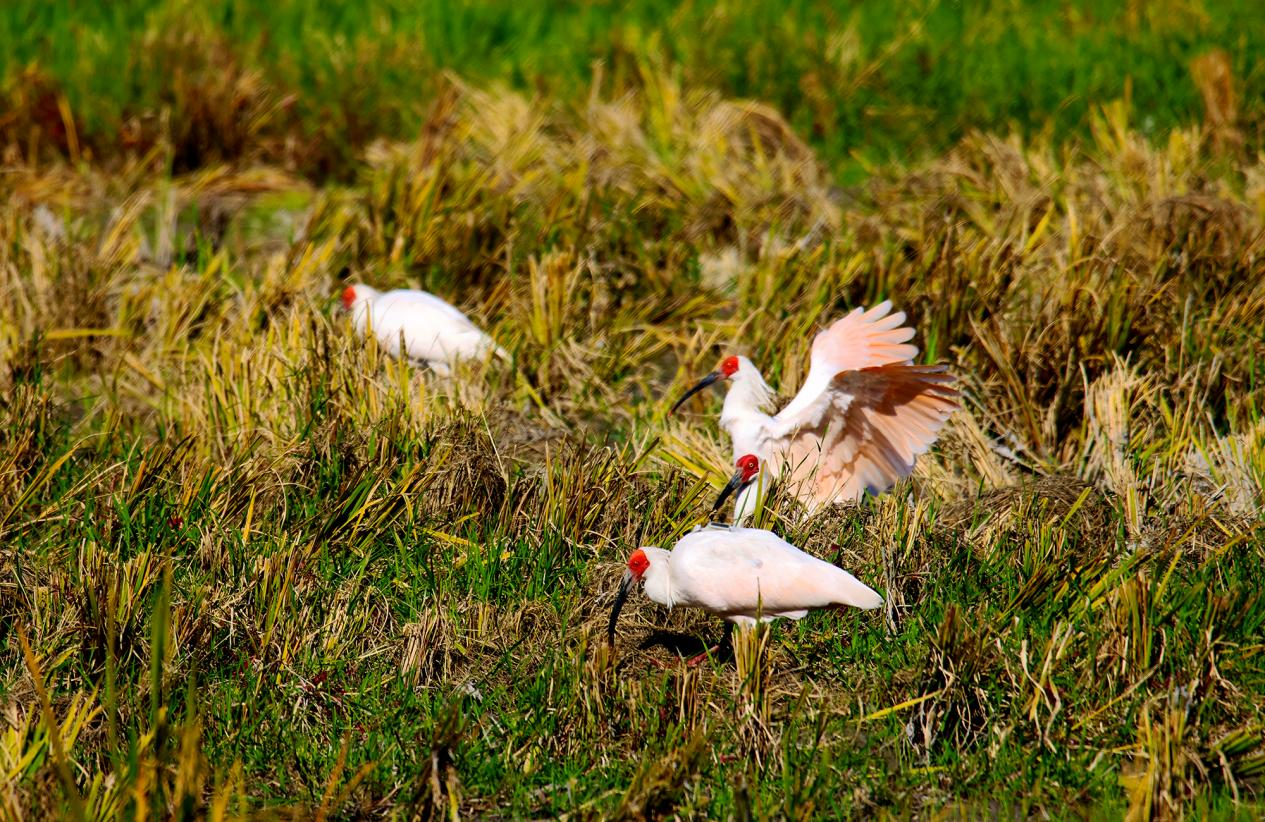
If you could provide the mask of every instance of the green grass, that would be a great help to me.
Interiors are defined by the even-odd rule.
[[[275,2],[254,14],[219,4],[153,12],[145,4],[0,10],[15,64],[40,63],[15,86],[0,204],[0,817],[648,817],[1029,816],[1259,816],[1265,787],[1265,604],[1258,581],[1265,552],[1265,169],[1253,151],[1259,95],[1250,7],[1103,15],[996,4],[987,13],[941,4],[922,9],[923,33],[902,41],[909,18],[861,5],[827,28],[825,7],[794,5],[784,13],[637,6],[616,26],[612,6],[394,11],[396,19]],[[965,403],[911,480],[885,496],[807,518],[775,489],[765,523],[805,550],[840,563],[887,597],[885,613],[823,613],[738,640],[733,658],[686,670],[676,660],[720,634],[719,620],[630,599],[612,656],[605,623],[626,556],[639,544],[670,545],[704,516],[728,469],[717,392],[666,419],[672,397],[726,353],[747,353],[784,395],[803,379],[813,329],[843,311],[889,297],[910,314],[925,361],[946,362],[961,381]],[[514,356],[443,381],[355,339],[334,298],[347,281],[430,288],[465,309]],[[854,20],[864,63],[889,52],[865,78],[814,103],[813,80],[829,37]],[[1205,119],[1187,59],[1214,42],[1226,49],[1238,120]],[[839,159],[854,149],[886,159],[843,192]],[[62,94],[81,138],[75,163],[57,112]],[[135,144],[122,150],[107,135],[135,113]],[[994,33],[998,48],[954,42],[962,30]],[[75,26],[102,33],[74,52],[63,35]],[[591,58],[607,58],[602,84],[589,96]],[[1132,104],[1112,103],[1132,72]],[[146,120],[165,106],[192,119]]]
[[[1265,13],[1254,3],[1176,0],[1150,4],[1109,2],[883,3],[675,3],[647,0],[630,3],[325,3],[291,0],[262,4],[225,0],[207,3],[170,3],[145,0],[100,4],[57,1],[8,4],[0,11],[1,77],[9,77],[10,99],[30,97],[32,65],[42,81],[33,88],[64,96],[83,133],[79,138],[101,156],[168,137],[186,168],[207,154],[284,153],[274,139],[296,133],[311,145],[286,157],[312,174],[342,174],[357,149],[376,136],[400,138],[414,135],[447,70],[479,83],[503,83],[575,104],[585,100],[595,82],[609,95],[641,86],[646,75],[669,68],[688,85],[769,102],[847,179],[856,180],[868,164],[940,152],[972,129],[1084,136],[1093,106],[1125,98],[1139,114],[1137,128],[1152,139],[1203,116],[1204,106],[1190,70],[1191,60],[1212,49],[1225,50],[1236,86],[1237,116],[1253,146],[1259,142],[1265,74],[1258,56],[1265,47]],[[64,149],[56,107],[46,104],[30,118]],[[19,144],[29,138],[25,114],[7,125]],[[226,104],[217,116],[203,109],[207,99]],[[240,79],[239,95],[214,96]]]

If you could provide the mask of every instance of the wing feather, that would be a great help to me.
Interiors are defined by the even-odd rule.
[[[858,307],[819,333],[813,341],[810,371],[801,390],[773,419],[766,432],[770,451],[782,454],[782,474],[791,476],[791,490],[812,508],[831,501],[858,499],[867,491],[881,492],[912,472],[915,457],[929,449],[950,414],[956,409],[958,392],[951,387],[955,379],[940,366],[913,366],[919,348],[909,342],[915,330],[905,325],[906,313],[893,311],[889,300],[867,309]]]
[[[829,411],[826,424],[800,427],[789,432],[782,444],[786,452],[793,490],[812,507],[832,502],[858,499],[866,492],[879,493],[913,472],[914,460],[934,443],[945,421],[957,407],[958,392],[951,387],[952,377],[940,366],[918,366],[893,364],[837,374],[825,396]]]
[[[914,329],[903,325],[907,316],[902,312],[891,313],[892,302],[885,301],[867,310],[859,306],[816,335],[812,347],[809,374],[800,390],[786,407],[775,418],[791,427],[818,422],[826,410],[830,399],[826,396],[835,377],[842,372],[859,370],[898,363],[910,363],[918,355],[918,348],[908,342],[914,335]]]

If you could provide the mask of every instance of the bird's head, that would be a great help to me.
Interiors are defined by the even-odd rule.
[[[640,580],[651,565],[648,555],[644,549],[639,548],[631,554],[627,564],[627,571],[634,579]]]
[[[357,289],[355,285],[349,285],[341,292],[341,300],[343,308],[350,311],[353,307],[357,298]]]
[[[673,413],[687,400],[695,394],[715,382],[732,379],[743,370],[744,364],[748,369],[752,368],[750,361],[746,357],[728,356],[721,361],[716,370],[708,374],[700,380],[676,401],[669,414]]]
[[[711,512],[713,516],[720,508],[731,494],[740,493],[749,485],[754,482],[760,471],[760,460],[754,455],[748,454],[740,457],[735,461],[735,471],[715,502]]]
[[[350,312],[354,311],[358,305],[365,304],[380,293],[369,286],[362,284],[352,284],[345,287],[342,291],[340,297],[343,309]]]
[[[634,584],[642,581],[651,566],[651,561],[649,553],[646,548],[639,548],[630,555],[611,613],[608,628],[608,642],[613,648],[615,637],[615,630],[618,616]]]

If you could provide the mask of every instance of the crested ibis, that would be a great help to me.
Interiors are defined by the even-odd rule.
[[[927,451],[958,404],[952,377],[943,366],[913,365],[918,348],[908,343],[915,331],[904,325],[904,312],[891,313],[891,303],[886,301],[868,310],[857,308],[817,334],[813,341],[809,373],[797,395],[776,414],[768,414],[774,395],[754,364],[744,356],[730,356],[677,400],[672,413],[697,392],[718,381],[729,382],[719,425],[731,436],[734,455],[756,455],[771,477],[790,480],[788,490],[812,512],[823,506],[883,492],[913,471],[915,457]],[[739,496],[735,522],[754,511],[751,498]]]
[[[882,597],[845,570],[805,553],[768,530],[749,528],[704,527],[682,537],[671,551],[656,547],[641,547],[631,553],[612,609],[608,627],[608,642],[614,647],[616,623],[621,610],[635,584],[641,584],[647,597],[662,606],[700,608],[722,617],[727,622],[726,637],[734,624],[745,627],[781,618],[799,620],[815,609],[848,606],[869,610],[883,605]]]
[[[464,359],[482,359],[491,353],[504,359],[507,355],[487,334],[476,326],[459,310],[435,295],[419,290],[401,289],[383,292],[362,284],[348,285],[341,294],[343,308],[350,312],[355,330],[362,336],[371,330],[383,347],[392,354],[427,364],[438,373],[447,376],[457,361]]]

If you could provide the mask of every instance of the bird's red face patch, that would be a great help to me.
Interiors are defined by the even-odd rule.
[[[342,291],[341,300],[345,309],[350,310],[352,307],[356,299],[356,291],[355,286],[348,286]]]
[[[628,569],[631,571],[635,578],[640,579],[648,568],[650,563],[647,556],[643,550],[639,548],[632,553],[628,561]]]
[[[724,359],[721,363],[719,369],[724,378],[730,378],[739,370],[739,359],[735,356],[731,356]]]
[[[745,483],[752,479],[759,471],[759,461],[756,456],[750,454],[740,457],[736,462],[736,466],[742,473],[742,482]]]

